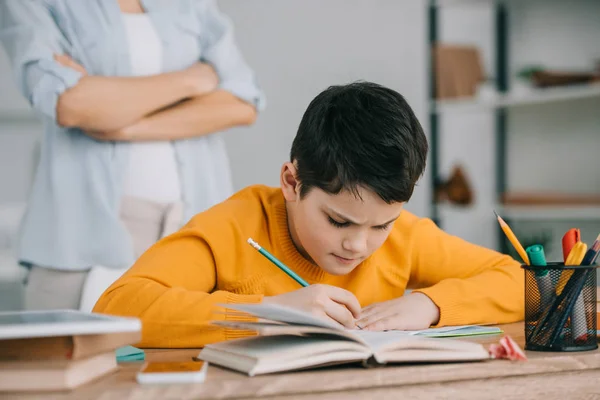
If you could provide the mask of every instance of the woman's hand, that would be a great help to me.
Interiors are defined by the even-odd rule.
[[[104,132],[96,131],[88,131],[90,130],[85,131],[86,135],[99,141],[132,141],[128,131],[131,127],[127,127],[122,129],[111,131]]]
[[[219,82],[219,78],[215,70],[210,64],[198,62],[179,72],[182,78],[191,90],[192,97],[204,95],[214,91],[218,88]],[[83,66],[73,60],[70,56],[63,54],[57,54],[53,57],[58,63],[65,67],[70,68],[82,74],[83,76],[87,76],[87,71]]]
[[[65,67],[70,68],[80,73],[84,76],[87,76],[87,72],[85,68],[73,60],[70,56],[62,54],[58,55],[59,54],[55,55],[54,56],[55,61]]]
[[[210,64],[198,62],[183,70],[172,73],[169,78],[173,84],[178,87],[184,87],[188,94],[187,99],[177,102],[166,108],[156,112],[154,115],[158,115],[167,110],[187,101],[192,98],[198,98],[216,91],[219,84],[219,79],[215,70]],[[145,120],[153,114],[145,116],[136,122],[127,126],[114,130],[103,131],[83,128],[87,136],[100,141],[132,141],[141,140],[135,132],[144,131],[144,126],[149,124]],[[86,69],[81,65],[73,60],[70,56],[63,54],[56,54],[54,58],[56,62],[65,67],[70,68],[80,73],[84,76],[88,75]],[[151,140],[163,140],[167,139],[161,139],[153,136]]]
[[[194,93],[194,96],[201,96],[214,91],[218,88],[219,82],[219,78],[214,68],[210,64],[198,62],[180,72]]]

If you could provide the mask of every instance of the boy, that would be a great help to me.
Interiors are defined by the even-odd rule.
[[[242,190],[224,202],[196,216],[180,231],[160,241],[145,253],[132,268],[102,295],[95,307],[96,312],[140,317],[143,323],[142,347],[199,347],[212,342],[239,337],[243,332],[211,326],[210,321],[218,319],[233,320],[242,318],[217,304],[269,302],[298,308],[349,327],[371,330],[404,329],[422,329],[434,325],[448,325],[513,322],[523,318],[523,274],[518,263],[509,257],[468,243],[441,231],[428,219],[418,218],[403,209],[426,166],[427,142],[419,122],[402,96],[394,91],[375,84],[362,82],[328,88],[313,100],[304,114],[291,150],[291,160],[283,165],[280,176],[281,188],[254,186]],[[253,238],[311,285],[303,288],[249,245],[247,238]],[[416,289],[403,297],[406,287]]]

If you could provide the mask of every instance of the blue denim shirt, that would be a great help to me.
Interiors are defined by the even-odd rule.
[[[62,66],[53,60],[54,54],[67,54],[86,68],[89,74],[107,76],[131,76],[131,67],[119,5],[116,0],[0,0],[0,39],[11,61],[18,86],[44,123],[44,134],[40,159],[22,226],[19,254],[22,263],[67,270],[85,270],[96,264],[118,268],[130,266],[134,261],[131,239],[119,217],[123,175],[128,164],[129,144],[125,142],[103,142],[92,139],[78,129],[63,128],[56,123],[56,105],[58,97],[82,78],[78,72]],[[260,110],[264,105],[264,98],[255,82],[254,75],[237,48],[230,23],[218,10],[214,0],[142,0],[143,7],[150,17],[163,43],[163,68],[165,72],[183,69],[198,61],[211,62],[219,76],[221,88],[250,103]],[[230,190],[229,166],[223,142],[218,133],[207,136],[173,142],[180,175],[185,220],[224,199]]]

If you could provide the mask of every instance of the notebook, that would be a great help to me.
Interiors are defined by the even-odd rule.
[[[258,336],[228,341],[207,345],[198,355],[199,359],[253,376],[263,374],[311,368],[336,364],[360,362],[363,366],[384,365],[390,363],[416,363],[478,361],[490,359],[488,351],[479,343],[450,339],[435,338],[436,334],[442,337],[453,336],[452,331],[471,331],[497,333],[497,328],[476,327],[472,326],[450,327],[417,331],[398,331],[376,332],[346,329],[303,312],[296,309],[270,304],[236,304],[223,306],[260,318],[257,322],[226,321],[213,321],[213,324],[228,328],[255,331]]]
[[[141,361],[145,360],[145,354],[143,350],[132,346],[125,346],[120,348],[116,349],[116,359],[118,363],[125,362],[130,362]]]

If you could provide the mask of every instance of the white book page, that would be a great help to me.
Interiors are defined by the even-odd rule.
[[[360,338],[362,342],[366,344],[372,351],[374,353],[381,349],[397,343],[400,341],[407,341],[412,342],[415,335],[407,331],[367,331],[360,330],[356,331],[352,331],[353,334]]]
[[[257,360],[264,360],[271,359],[282,361],[324,353],[329,353],[339,351],[354,351],[360,354],[367,354],[369,353],[365,347],[360,344],[351,341],[325,340],[320,338],[291,336],[283,335],[285,336],[253,337],[209,344],[206,348],[218,349],[227,352],[251,358]]]
[[[248,313],[260,318],[297,325],[303,325],[343,330],[344,328],[339,325],[329,321],[323,320],[308,313],[293,308],[271,304],[260,304],[222,304],[221,306],[231,309]]]
[[[397,341],[407,337],[429,337],[466,336],[484,333],[497,333],[493,327],[483,327],[472,325],[451,326],[408,331],[397,331],[375,332],[344,328],[330,321],[324,320],[303,311],[289,307],[271,304],[230,304],[222,306],[251,314],[262,319],[286,323],[297,326],[323,328],[336,331],[343,337],[361,342],[371,347],[378,348]],[[246,329],[252,329],[251,325],[256,323],[244,323]],[[303,329],[301,333],[310,333],[308,329]],[[265,327],[257,326],[256,330],[260,331]],[[314,333],[325,333],[317,329]],[[273,329],[273,335],[277,330]]]
[[[476,359],[486,358],[487,354],[482,345],[474,342],[455,340],[439,339],[427,337],[422,337],[407,332],[399,331],[371,332],[369,331],[359,331],[354,334],[359,336],[371,350],[379,361],[381,361],[392,358],[409,360],[413,356],[416,362],[422,356],[424,361],[430,357],[436,358],[436,354],[442,352],[449,352],[443,359],[449,359],[455,357],[462,357],[457,355],[451,355],[457,353],[465,353],[464,357],[470,358],[474,355]],[[391,355],[399,351],[404,355],[395,357]],[[413,355],[409,357],[407,350],[413,351]],[[432,356],[427,356],[424,354],[435,354]]]

